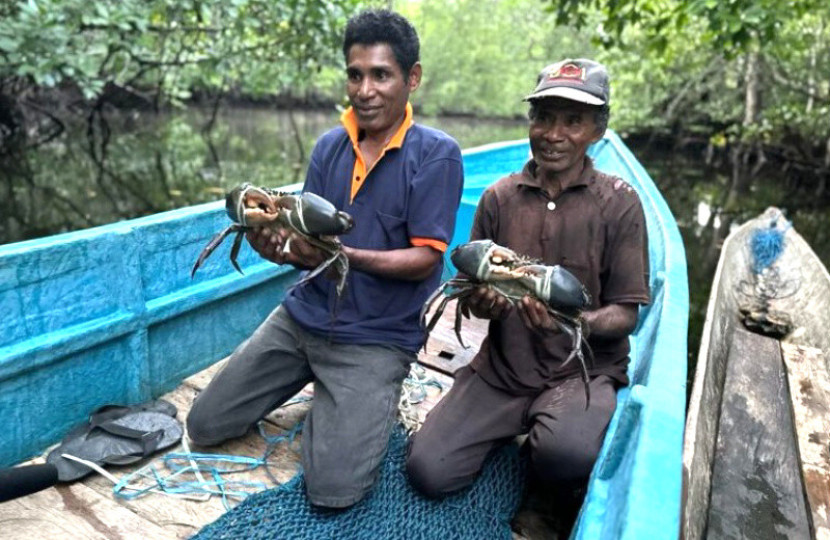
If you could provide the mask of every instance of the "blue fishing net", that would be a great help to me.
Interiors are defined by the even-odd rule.
[[[785,230],[776,227],[774,222],[770,228],[760,228],[753,230],[750,240],[750,247],[752,254],[753,273],[759,274],[765,269],[771,266],[778,258],[784,250],[784,238]]]
[[[299,474],[285,485],[252,495],[192,537],[199,540],[271,540],[329,539],[452,540],[512,539],[510,521],[520,505],[523,485],[524,467],[515,445],[507,445],[489,457],[479,478],[471,487],[441,500],[428,499],[415,492],[406,478],[405,465],[407,438],[402,427],[393,431],[378,480],[366,498],[347,510],[325,510],[311,506],[306,496],[303,475]]]

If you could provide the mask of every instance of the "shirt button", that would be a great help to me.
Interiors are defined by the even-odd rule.
[[[549,201],[547,204],[547,209],[552,211],[556,208],[556,204],[553,201]]]

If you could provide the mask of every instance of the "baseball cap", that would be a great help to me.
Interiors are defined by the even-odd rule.
[[[525,97],[524,102],[547,97],[559,97],[570,100],[595,105],[602,105],[608,103],[610,96],[609,80],[607,70],[602,64],[586,59],[566,59],[543,68],[539,76],[537,85],[533,93]]]

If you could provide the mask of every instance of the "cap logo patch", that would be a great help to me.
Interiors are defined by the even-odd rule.
[[[548,80],[565,79],[584,81],[586,80],[586,70],[572,63],[567,63],[557,69],[549,74]]]

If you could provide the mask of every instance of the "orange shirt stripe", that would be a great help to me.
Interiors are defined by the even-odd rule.
[[[426,246],[431,247],[442,253],[444,253],[448,247],[447,243],[443,242],[439,240],[428,238],[411,238],[410,243],[414,246]]]

